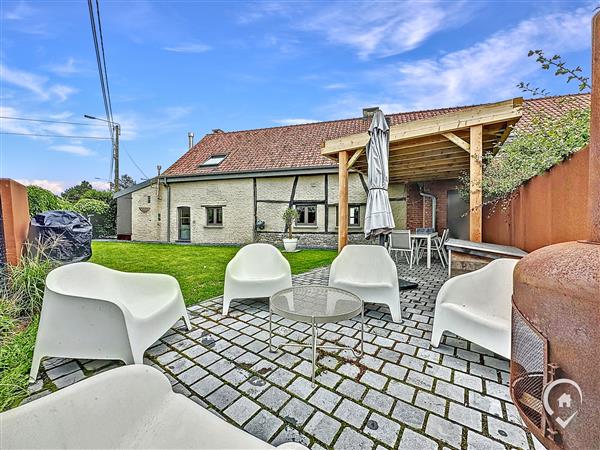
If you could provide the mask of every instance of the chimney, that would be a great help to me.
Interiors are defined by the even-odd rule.
[[[379,107],[366,107],[368,108],[363,108],[362,112],[363,116],[363,118],[372,118],[374,115],[376,111],[380,109]]]
[[[600,12],[595,14],[592,24],[592,75],[591,79],[592,91],[591,103],[592,107],[590,122],[589,166],[589,221],[589,239],[591,242],[600,243]]]
[[[189,133],[188,131],[188,148],[190,149],[193,147],[194,143],[194,133],[190,131]]]

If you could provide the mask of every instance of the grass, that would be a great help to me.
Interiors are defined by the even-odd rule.
[[[190,305],[222,294],[223,288],[225,267],[240,247],[222,247],[184,246],[169,244],[126,243],[108,242],[93,242],[93,257],[91,261],[114,269],[131,272],[152,272],[169,274],[175,277],[180,283],[186,304]],[[42,302],[37,298],[49,267],[38,268],[32,261],[28,265],[15,273],[14,279],[28,288],[24,291],[19,290],[16,295],[17,301],[6,296],[0,299],[0,412],[16,406],[27,396],[28,379],[36,336],[39,318],[38,312]],[[336,255],[334,250],[303,250],[297,253],[283,254],[289,261],[294,274],[330,264]],[[32,314],[21,317],[15,307]]]
[[[222,246],[186,246],[171,244],[101,242],[93,242],[93,256],[91,261],[117,270],[132,272],[147,272],[164,273],[174,276],[179,282],[187,305],[191,305],[203,300],[217,296],[222,295],[225,269],[227,264],[238,251],[240,247]],[[331,263],[337,254],[335,250],[303,250],[296,253],[283,253],[290,263],[293,274],[305,272],[314,268],[325,266]]]
[[[29,375],[37,331],[38,321],[37,316],[29,325],[23,328],[21,323],[16,324],[13,330],[9,333],[4,334],[0,343],[0,412],[16,406],[27,396],[28,379]]]

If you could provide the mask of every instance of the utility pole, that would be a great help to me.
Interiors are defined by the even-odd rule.
[[[119,191],[119,146],[120,126],[117,122],[114,125],[115,134],[114,155],[113,154],[114,160],[114,188],[115,192]]]
[[[114,175],[114,179],[112,184],[112,188],[116,193],[119,189],[119,138],[121,130],[119,123],[107,120],[93,116],[85,114],[86,115],[82,116],[88,119],[97,120],[108,123],[110,127],[111,126],[114,133],[113,148]]]

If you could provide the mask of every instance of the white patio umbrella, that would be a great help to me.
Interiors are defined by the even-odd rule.
[[[368,168],[368,194],[365,217],[365,237],[368,239],[374,236],[380,236],[380,240],[383,244],[385,235],[391,233],[395,226],[388,194],[389,174],[388,170],[389,150],[389,127],[381,110],[376,110],[369,129],[370,139],[366,147]]]

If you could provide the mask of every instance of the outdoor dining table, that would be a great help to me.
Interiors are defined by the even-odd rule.
[[[427,269],[431,268],[431,245],[432,239],[438,236],[437,232],[426,233],[420,232],[416,232],[418,233],[411,234],[411,239],[426,240],[427,250]],[[417,264],[419,260],[417,253]]]
[[[344,290],[327,286],[315,285],[305,285],[284,289],[271,296],[269,300],[269,348],[272,353],[283,347],[300,347],[312,349],[312,383],[315,383],[317,348],[332,350],[349,350],[357,357],[361,357],[364,353],[364,302],[356,295]],[[345,346],[323,345],[318,345],[318,332],[317,325],[337,322],[354,318],[359,315],[361,316],[360,351],[356,352],[354,348]],[[272,317],[273,313],[288,319],[309,324],[312,332],[312,338],[311,343],[285,343],[275,347],[272,343],[273,323]]]

